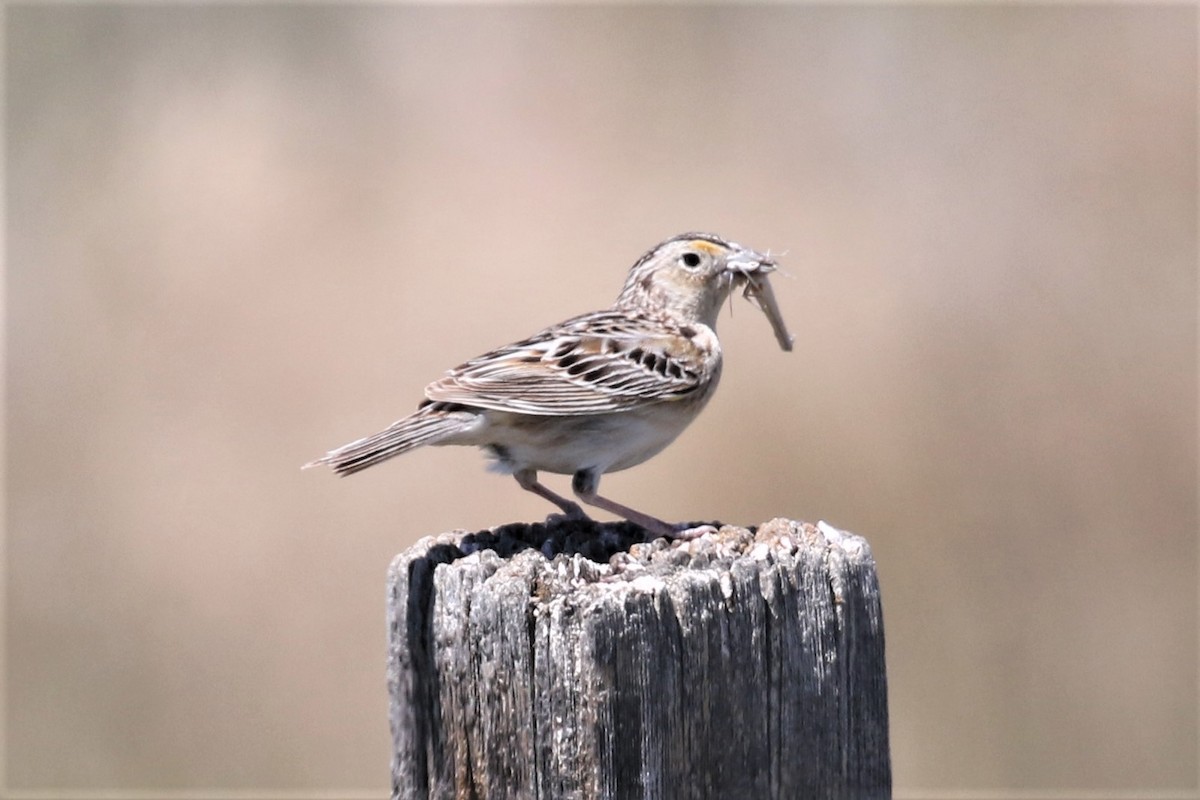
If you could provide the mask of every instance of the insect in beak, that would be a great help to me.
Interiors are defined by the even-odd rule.
[[[741,250],[730,257],[726,262],[734,288],[744,282],[743,297],[754,301],[764,313],[771,325],[778,343],[783,351],[792,351],[794,338],[788,332],[777,303],[769,279],[769,274],[777,269],[775,262],[769,257],[747,250]]]

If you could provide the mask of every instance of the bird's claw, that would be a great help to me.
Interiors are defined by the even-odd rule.
[[[564,509],[564,513],[554,513],[547,516],[544,523],[549,526],[570,522],[586,521],[591,519],[578,504],[571,504],[570,508]]]
[[[671,538],[676,540],[687,541],[693,540],[707,534],[715,534],[719,531],[715,526],[707,524],[696,526],[688,526],[685,522],[675,526],[675,531]]]

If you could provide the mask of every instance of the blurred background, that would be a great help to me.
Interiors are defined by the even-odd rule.
[[[1190,5],[428,7],[424,6],[7,4],[5,12],[7,240],[6,244],[5,789],[14,798],[99,790],[375,798],[388,792],[384,576],[390,557],[425,534],[541,518],[553,509],[461,448],[423,450],[344,481],[299,465],[410,412],[426,383],[468,357],[614,299],[630,263],[664,237],[699,228],[785,256],[775,290],[798,344],[782,354],[761,314],[739,299],[720,322],[727,363],[720,392],[698,422],[655,461],[604,480],[606,495],[668,519],[825,519],[870,539],[884,592],[897,797],[1193,796],[1197,789],[1197,7]]]

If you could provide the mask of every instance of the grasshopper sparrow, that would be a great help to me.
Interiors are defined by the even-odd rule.
[[[615,303],[609,309],[581,315],[474,358],[427,386],[417,410],[378,433],[335,449],[304,467],[326,464],[346,476],[422,445],[473,445],[485,449],[499,471],[512,474],[520,486],[556,504],[569,518],[587,518],[581,507],[538,482],[538,471],[572,475],[572,488],[579,500],[634,522],[656,535],[679,536],[691,533],[596,494],[601,475],[640,464],[663,450],[693,421],[713,394],[722,372],[722,351],[714,329],[719,310],[732,291],[742,287],[767,315],[782,349],[790,350],[792,341],[780,317],[767,276],[776,266],[772,258],[706,233],[687,233],[668,239],[642,256],[633,266]]]

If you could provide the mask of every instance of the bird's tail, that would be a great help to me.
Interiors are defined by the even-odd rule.
[[[383,431],[350,443],[329,452],[325,456],[305,464],[302,469],[328,464],[341,476],[349,475],[420,446],[438,443],[458,433],[466,432],[479,423],[479,416],[460,407],[449,407],[445,404],[434,403],[422,407],[411,415],[395,422]]]

